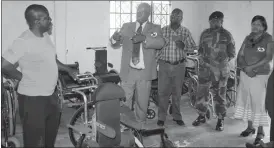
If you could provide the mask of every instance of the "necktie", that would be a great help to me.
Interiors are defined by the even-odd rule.
[[[132,63],[135,65],[137,65],[140,61],[140,47],[141,43],[136,43],[134,44],[133,45],[132,59]],[[137,30],[136,34],[141,34],[142,32],[142,25],[140,22],[140,25],[138,29]]]

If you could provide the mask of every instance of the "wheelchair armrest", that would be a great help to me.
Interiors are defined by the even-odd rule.
[[[76,62],[73,64],[63,64],[71,68],[75,69],[79,69],[79,64],[80,63]]]
[[[80,63],[76,62],[73,64],[63,64],[66,66],[70,67],[70,68],[78,70],[79,73],[79,64]],[[61,71],[60,69],[59,72],[58,70],[59,74],[64,75],[68,75],[66,71]]]

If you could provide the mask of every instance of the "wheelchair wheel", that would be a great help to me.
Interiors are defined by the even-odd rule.
[[[4,89],[3,88],[1,103],[2,104],[1,107],[2,120],[3,126],[2,126],[5,138],[6,137],[13,136],[15,134],[16,124],[15,110],[15,106],[14,101],[12,97],[14,97],[8,90]]]
[[[148,108],[147,111],[147,119],[154,119],[156,116],[156,112],[152,109]]]
[[[150,101],[154,103],[154,104],[158,106],[158,98],[159,100],[158,95],[158,90],[151,90],[150,94],[150,98],[151,100]]]
[[[145,146],[142,144],[142,143],[138,138],[134,137],[135,143],[134,141],[134,146],[132,147],[137,148],[141,148]]]
[[[58,102],[60,106],[60,107],[62,111],[64,98],[63,93],[63,87],[62,87],[60,79],[58,79],[57,84],[57,93],[58,97],[59,101],[58,99],[59,102]]]
[[[215,103],[214,102],[212,93],[210,91],[210,99],[208,109],[206,113],[206,118],[208,119],[217,118],[217,116],[215,112]]]
[[[7,146],[9,148],[15,148],[20,147],[20,143],[18,139],[14,137],[10,137],[9,139],[8,137]]]
[[[190,83],[192,78],[190,77],[185,77],[185,79],[182,86],[182,91],[181,95],[183,95],[189,92],[189,83]]]
[[[84,124],[84,106],[82,105],[74,114],[71,119],[69,124],[73,126],[79,124]],[[75,147],[77,146],[78,141],[80,137],[80,134],[78,133],[74,133],[76,132],[72,129],[70,128],[68,129],[69,131],[69,136],[70,140]],[[92,127],[92,123],[90,122],[92,118],[92,116],[94,113],[94,102],[89,102],[87,105],[89,115],[88,113],[88,124],[91,129]],[[78,121],[79,119],[83,121]]]
[[[196,77],[196,75],[192,77],[189,81],[188,85],[188,89],[190,100],[190,105],[193,107],[195,107],[196,101],[196,97],[198,82],[198,77]]]
[[[235,96],[236,92],[234,89],[228,89],[226,93],[227,106],[226,104],[226,106],[227,108],[232,107],[236,105],[236,94]]]

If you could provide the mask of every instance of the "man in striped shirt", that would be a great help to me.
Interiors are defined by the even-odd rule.
[[[172,11],[170,18],[170,25],[166,26],[162,28],[163,35],[166,41],[166,45],[162,49],[157,51],[157,59],[159,64],[158,81],[159,104],[158,115],[158,121],[156,125],[163,126],[166,119],[169,97],[172,93],[172,112],[173,120],[180,126],[184,125],[180,111],[180,101],[182,88],[182,84],[184,79],[185,71],[185,67],[186,51],[193,51],[196,49],[196,45],[193,39],[189,30],[181,25],[183,17],[183,11],[177,8]]]

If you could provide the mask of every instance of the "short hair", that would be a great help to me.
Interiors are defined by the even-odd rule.
[[[182,13],[183,15],[183,11],[181,9],[177,8],[176,7],[173,11],[172,9],[172,13],[178,13],[176,14]]]
[[[28,6],[25,11],[25,18],[29,26],[33,25],[35,19],[36,19],[34,15],[35,12],[43,12],[48,13],[48,11],[46,7],[45,6],[36,4],[31,4],[33,5]]]
[[[259,20],[264,28],[264,32],[265,31],[269,28],[268,27],[265,17],[264,17],[260,15],[257,15],[253,17],[251,23],[255,22],[255,21]]]

